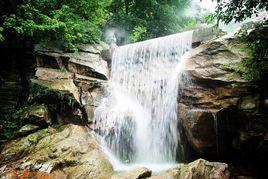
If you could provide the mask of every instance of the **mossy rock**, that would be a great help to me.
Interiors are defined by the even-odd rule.
[[[12,114],[12,118],[17,120],[21,120],[23,124],[24,123],[30,123],[39,125],[42,124],[51,124],[51,120],[49,111],[46,105],[42,104],[40,105],[35,105],[27,106],[18,110]]]
[[[30,93],[28,101],[28,103],[45,103],[50,109],[61,110],[68,109],[72,109],[75,107],[81,107],[81,106],[77,100],[71,92],[67,90],[63,90],[55,89],[50,86],[51,84],[50,82],[42,80],[31,80],[30,87]]]
[[[7,172],[15,168],[21,171],[29,170],[49,173],[53,175],[60,171],[70,178],[109,178],[113,171],[112,166],[105,155],[99,147],[99,142],[96,137],[87,127],[69,124],[60,127],[59,129],[49,127],[49,128],[38,131],[33,134],[27,136],[10,142],[4,145],[4,147],[0,154],[0,168],[5,165]]]
[[[218,178],[225,179],[229,178],[230,174],[230,172],[228,168],[228,165],[224,163],[212,162],[207,161],[202,159],[198,159],[188,164],[179,164],[172,168],[158,174],[156,176],[160,178],[175,178],[179,179],[192,178],[200,178],[205,179]]]
[[[17,131],[18,136],[19,135],[24,135],[32,132],[35,131],[40,128],[39,126],[31,124],[27,124],[23,126]]]
[[[0,155],[0,165],[3,164],[16,160],[17,160],[31,153],[34,149],[34,148],[38,141],[47,136],[50,134],[48,130],[49,129],[44,129],[32,134],[31,134],[26,137],[19,139],[14,140],[4,145],[4,147]]]

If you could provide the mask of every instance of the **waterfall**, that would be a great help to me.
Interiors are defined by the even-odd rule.
[[[179,78],[182,71],[187,54],[191,47],[192,41],[192,31],[185,32],[118,47],[115,51],[112,58],[111,73],[111,77],[109,81],[109,95],[103,99],[101,104],[95,111],[94,118],[94,122],[96,130],[103,140],[103,147],[121,163],[130,164],[142,164],[146,165],[171,163],[175,162],[180,140],[180,136],[178,130],[178,121],[177,102],[179,86]]]

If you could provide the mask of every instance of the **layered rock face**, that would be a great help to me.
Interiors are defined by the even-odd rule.
[[[49,178],[64,178],[68,177],[73,178],[106,178],[110,176],[113,169],[111,165],[99,146],[98,139],[91,132],[90,127],[93,117],[94,108],[98,106],[102,95],[104,95],[104,87],[109,76],[108,64],[102,57],[101,53],[110,47],[104,44],[94,46],[90,45],[83,45],[77,53],[67,53],[56,49],[42,48],[38,45],[35,50],[36,62],[36,66],[34,76],[29,76],[27,98],[21,107],[14,111],[10,117],[16,127],[22,126],[17,131],[14,127],[12,131],[16,139],[1,146],[0,163],[0,177],[9,178],[21,176],[26,177],[39,177],[46,176]],[[14,103],[17,103],[17,98]]]
[[[69,123],[78,124],[88,124],[92,121],[94,109],[100,101],[104,91],[104,87],[109,75],[109,71],[107,62],[110,54],[103,55],[104,52],[109,51],[109,46],[104,43],[93,46],[88,44],[82,45],[77,53],[70,53],[64,52],[56,48],[42,47],[38,45],[35,48],[35,57],[26,50],[25,51],[26,55],[20,51],[15,53],[11,51],[7,51],[7,56],[14,53],[8,60],[1,61],[0,78],[1,83],[0,88],[0,92],[1,96],[0,101],[0,129],[4,131],[0,133],[0,143],[5,141],[3,139],[21,136],[21,132],[14,132],[24,125],[29,124],[37,125],[42,128],[52,124],[65,124]],[[29,127],[24,127],[24,130]]]
[[[109,46],[103,43],[95,46],[89,45],[85,45],[81,46],[79,51],[75,53],[68,53],[53,49],[46,49],[36,46],[36,58],[37,62],[36,75],[37,79],[31,80],[32,84],[46,87],[53,90],[58,90],[68,92],[78,103],[78,109],[75,109],[74,113],[79,114],[85,119],[92,120],[93,116],[94,109],[100,101],[100,95],[103,93],[105,84],[109,76],[109,71],[108,66],[107,59],[104,60],[102,56],[102,52],[110,48]],[[57,114],[59,118],[66,118],[66,116],[62,116],[62,114]]]
[[[267,78],[266,77],[260,81],[250,82],[243,79],[234,71],[245,57],[247,52],[245,50],[241,50],[243,46],[239,41],[236,35],[230,35],[205,42],[191,51],[189,59],[186,65],[185,74],[182,78],[183,82],[179,91],[180,99],[178,102],[179,115],[188,141],[193,149],[201,156],[219,157],[227,160],[231,158],[240,162],[248,162],[253,159],[260,162],[266,160],[267,156],[264,151],[267,151],[268,142],[267,138],[268,124],[267,104],[268,98]]]

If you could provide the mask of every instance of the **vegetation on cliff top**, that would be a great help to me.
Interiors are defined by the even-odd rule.
[[[261,23],[258,23],[254,25],[254,30],[248,34],[247,29],[241,29],[238,35],[240,40],[244,43],[244,48],[240,50],[247,52],[246,56],[243,60],[241,64],[236,68],[236,72],[240,73],[244,79],[251,81],[259,80],[263,78],[263,74],[265,69],[265,64],[267,60],[268,54],[267,30],[267,26],[265,29],[265,24]]]
[[[60,43],[64,47],[71,50],[76,49],[76,45],[82,43],[97,43],[101,38],[105,23],[108,26],[121,26],[131,33],[132,40],[135,41],[164,35],[180,31],[188,26],[194,24],[192,18],[184,18],[182,14],[189,4],[190,0],[172,1],[150,0],[141,1],[129,0],[103,0],[99,1],[85,0],[76,0],[72,1],[64,0],[28,0],[24,1],[18,0],[0,1],[1,14],[0,21],[0,40],[6,39],[5,41],[11,43],[19,43],[27,41],[33,43],[46,43],[55,42]]]
[[[126,31],[130,33],[130,40],[133,42],[167,35],[185,30],[192,28],[193,29],[197,21],[192,17],[186,16],[185,12],[190,6],[190,0],[186,0],[174,1],[169,0],[165,1],[161,0],[146,0],[142,1],[130,0],[114,0],[108,10],[112,13],[111,19],[109,21],[108,25],[112,27],[120,27]]]
[[[234,20],[236,22],[240,22],[250,17],[255,14],[258,15],[261,11],[268,10],[268,1],[266,0],[227,0],[217,0],[217,5],[216,10],[214,15],[213,13],[214,18],[225,23],[229,23]]]
[[[100,40],[101,32],[100,26],[105,23],[110,14],[107,11],[107,6],[110,4],[108,0],[99,1],[85,0],[65,1],[67,0],[28,0],[24,1],[16,0],[12,0],[8,1],[1,1],[1,21],[3,24],[4,32],[4,36],[16,36],[11,40],[16,40],[15,43],[26,41],[30,41],[34,43],[38,43],[42,42],[46,43],[56,41],[61,42],[63,46],[69,49],[74,49],[76,44],[86,42],[94,43]]]
[[[194,27],[196,23],[195,19],[186,15],[185,10],[190,7],[191,0],[169,0],[165,1],[161,0],[146,0],[142,1],[130,0],[102,0],[98,1],[86,0],[76,0],[72,1],[64,0],[53,0],[49,1],[45,0],[5,0],[0,2],[0,41],[5,40],[6,43],[19,43],[23,42],[38,43],[55,43],[60,44],[67,49],[74,50],[79,43],[96,43],[101,39],[103,30],[109,27],[121,27],[130,34],[130,41],[137,41],[166,35],[189,29]],[[226,23],[228,23],[234,19],[236,21],[241,21],[262,9],[268,10],[268,5],[267,1],[244,0],[240,1],[232,0],[228,1],[222,0],[217,0],[218,5],[216,11],[213,17]]]
[[[259,80],[263,78],[263,73],[268,54],[267,32],[267,22],[263,22],[265,23],[260,23],[254,24],[253,31],[248,33],[249,28],[242,28],[238,34],[239,40],[245,45],[241,51],[247,52],[246,56],[240,65],[236,67],[235,71],[239,74],[245,79],[249,81],[255,81]],[[216,19],[218,24],[220,21],[227,24],[233,21],[240,22],[255,15],[257,16],[263,11],[268,11],[268,0],[239,0],[241,1],[233,0],[228,1],[224,0],[217,0],[217,5],[216,10],[214,14],[210,14],[207,18],[208,21],[213,21],[211,20]]]

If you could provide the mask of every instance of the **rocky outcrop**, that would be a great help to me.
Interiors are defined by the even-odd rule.
[[[182,77],[183,83],[180,88],[180,98],[178,102],[179,116],[187,138],[191,146],[199,155],[224,158],[226,160],[235,158],[242,162],[253,160],[263,161],[268,158],[264,154],[267,149],[268,143],[267,139],[268,125],[268,121],[267,106],[264,105],[268,98],[267,78],[257,81],[247,81],[240,76],[236,71],[237,67],[245,57],[247,52],[242,50],[243,44],[238,40],[236,34],[226,36],[213,40],[205,42],[201,45],[191,51],[186,66],[185,73]]]
[[[221,179],[228,179],[230,176],[230,170],[227,164],[223,163],[215,162],[210,162],[203,159],[199,159],[187,164],[178,164],[167,170],[152,173],[152,171],[144,167],[136,168],[131,170],[115,172],[111,177],[113,179],[139,179],[143,178],[158,179],[164,179],[162,178],[169,179],[201,179],[205,178],[212,179],[210,178]]]
[[[0,90],[1,95],[0,102],[0,129],[4,131],[0,133],[0,143],[6,139],[18,137],[29,133],[24,130],[19,131],[21,127],[35,125],[39,128],[44,128],[50,125],[57,124],[63,125],[69,123],[81,125],[91,124],[95,108],[99,105],[100,99],[104,92],[104,87],[109,76],[109,71],[107,61],[110,57],[106,55],[104,61],[103,52],[109,50],[109,46],[104,43],[93,45],[85,44],[80,46],[78,51],[73,53],[60,50],[55,47],[43,47],[38,44],[35,48],[35,66],[33,62],[33,55],[30,57],[26,56],[31,60],[20,59],[22,56],[15,56],[11,61],[6,60],[1,64],[0,81],[1,81]]]
[[[35,47],[37,66],[35,72],[35,78],[31,77],[29,81],[29,91],[27,99],[22,107],[13,112],[10,122],[17,128],[7,128],[8,132],[13,132],[16,139],[1,146],[0,163],[1,177],[5,177],[10,178],[19,176],[30,177],[36,177],[45,176],[55,178],[63,177],[78,178],[105,178],[110,177],[113,169],[111,165],[100,149],[96,138],[87,126],[93,118],[94,108],[99,104],[101,96],[104,92],[104,87],[109,76],[107,62],[103,60],[101,55],[102,51],[109,47],[104,44],[94,46],[90,45],[82,45],[77,53],[69,53],[54,49]]]
[[[52,123],[48,109],[45,105],[31,105],[33,106],[28,106],[24,108],[22,108],[12,115],[14,119],[19,120],[23,123],[34,123],[39,125],[46,124],[52,124]]]
[[[50,89],[64,91],[68,91],[76,100],[80,104],[79,110],[74,111],[80,111],[84,118],[88,119],[90,122],[93,118],[94,108],[100,103],[100,98],[104,93],[104,87],[109,76],[109,71],[107,61],[109,57],[105,57],[105,61],[102,55],[104,51],[109,50],[109,46],[103,43],[98,44],[94,46],[86,44],[81,46],[78,52],[72,53],[67,53],[56,49],[42,48],[40,46],[36,46],[36,50],[37,66],[36,75],[37,79],[32,80],[32,82],[44,85]],[[59,115],[59,118],[65,118],[67,117]],[[81,107],[83,108],[81,111]]]
[[[118,172],[116,172],[116,173],[112,175],[111,179],[138,179],[147,178],[151,176],[152,172],[152,171],[144,167],[140,167],[140,168],[133,169],[128,171]]]
[[[78,52],[72,53],[64,52],[55,48],[43,48],[37,45],[35,51],[37,66],[35,72],[35,78],[31,77],[29,81],[27,98],[22,106],[14,111],[9,122],[11,127],[15,126],[15,128],[9,128],[5,126],[5,133],[12,132],[14,140],[1,146],[0,163],[0,169],[1,177],[5,177],[10,178],[19,176],[28,177],[35,177],[46,176],[50,178],[68,177],[73,178],[106,178],[111,176],[113,170],[111,165],[100,149],[97,138],[92,134],[88,126],[93,118],[94,108],[98,106],[102,95],[104,94],[104,87],[109,76],[107,62],[102,59],[102,51],[108,48],[104,43],[95,46],[89,45],[82,45]]]
[[[172,168],[167,170],[168,171],[161,172],[151,177],[153,179],[169,178],[172,179],[205,179],[228,179],[230,176],[230,172],[227,164],[215,162],[209,162],[205,160],[201,159],[199,159],[195,161],[188,164],[179,164]]]
[[[89,129],[86,127],[69,124],[56,129],[57,128],[51,128],[40,130],[27,136],[10,142],[4,145],[4,147],[0,155],[1,177],[5,177],[9,178],[16,177],[16,175],[30,175],[34,176],[43,174],[51,177],[90,178],[106,178],[110,176],[113,170],[111,165],[104,154],[102,152],[99,147],[98,141],[94,135],[90,133]],[[18,172],[14,172],[15,169]]]
[[[88,44],[82,45],[78,51],[79,52],[71,53],[64,52],[55,48],[44,48],[38,45],[35,48],[37,60],[37,67],[45,67],[63,70],[66,70],[72,73],[81,74],[79,75],[89,76],[102,79],[108,79],[109,73],[107,66],[107,62],[102,58],[101,53],[110,47],[103,43],[101,43],[101,44],[94,46]]]

